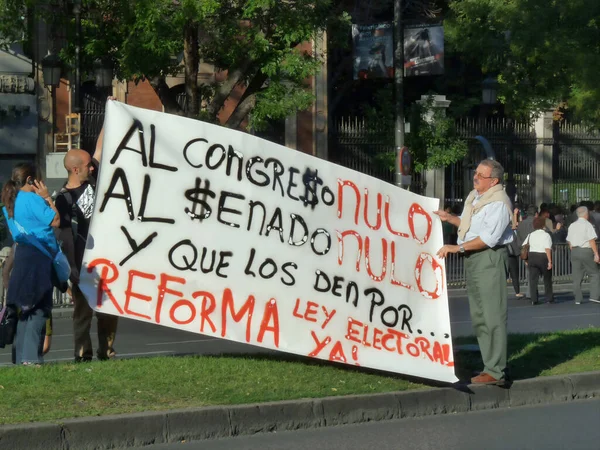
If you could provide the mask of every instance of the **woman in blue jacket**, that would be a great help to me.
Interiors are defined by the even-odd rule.
[[[11,179],[6,182],[2,190],[3,212],[13,238],[17,245],[14,257],[14,264],[7,290],[7,304],[16,306],[20,311],[15,342],[16,350],[16,363],[28,365],[43,363],[42,355],[37,351],[46,320],[51,315],[53,286],[52,279],[52,259],[35,245],[42,245],[52,256],[58,252],[58,246],[53,229],[59,226],[60,220],[59,215],[44,183],[36,177],[35,167],[29,163],[20,163],[13,168]]]

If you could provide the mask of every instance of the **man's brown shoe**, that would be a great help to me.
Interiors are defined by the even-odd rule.
[[[501,380],[498,380],[493,377],[490,375],[484,372],[482,372],[482,373],[475,377],[471,378],[471,384],[492,384],[497,385],[505,383]]]

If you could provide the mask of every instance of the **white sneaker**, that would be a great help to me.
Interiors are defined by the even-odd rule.
[[[596,303],[600,303],[600,300],[598,300],[590,298],[589,301],[592,302]]]

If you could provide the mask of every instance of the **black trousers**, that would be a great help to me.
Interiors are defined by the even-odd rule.
[[[514,290],[517,295],[520,293],[519,272],[519,261],[520,257],[516,255],[508,255],[508,267],[509,275],[511,279]]]
[[[528,258],[529,280],[531,299],[532,303],[538,303],[538,282],[541,275],[544,281],[545,295],[547,302],[553,302],[552,270],[548,270],[548,259],[546,253],[537,253],[530,252]]]

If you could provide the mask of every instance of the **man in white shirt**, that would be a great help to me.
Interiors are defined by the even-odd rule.
[[[532,305],[538,304],[538,281],[540,276],[543,276],[546,300],[550,303],[554,303],[552,279],[552,240],[551,235],[545,230],[545,223],[546,219],[543,217],[536,217],[533,222],[533,226],[534,230],[527,236],[524,242],[529,245],[528,257],[527,262],[531,300]]]
[[[583,205],[576,209],[577,220],[570,225],[568,229],[567,240],[571,249],[572,278],[574,286],[575,300],[575,304],[581,304],[583,300],[582,290],[581,286],[584,275],[587,273],[590,281],[590,301],[600,303],[600,273],[598,265],[600,262],[600,258],[596,241],[597,235],[593,225],[589,221],[589,209]]]
[[[445,245],[438,251],[437,256],[443,258],[450,253],[459,253],[465,256],[464,261],[471,318],[474,330],[477,337],[484,365],[483,372],[471,379],[472,384],[504,384],[506,380],[507,348],[507,284],[508,256],[506,245],[512,242],[513,236],[511,221],[512,213],[512,205],[502,186],[505,169],[495,160],[484,160],[478,166],[473,179],[474,189],[466,199],[463,213],[460,218],[444,211],[435,212],[442,221],[446,221],[458,227],[458,245]]]

